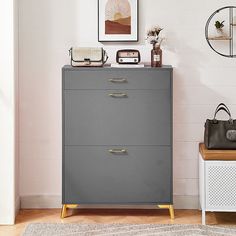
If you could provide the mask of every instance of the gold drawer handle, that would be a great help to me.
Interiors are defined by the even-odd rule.
[[[108,81],[112,83],[127,83],[128,82],[127,79],[111,78],[113,79],[109,79]]]
[[[115,98],[126,98],[129,96],[125,93],[110,93],[109,96]]]
[[[111,149],[108,151],[112,154],[126,154],[127,152],[127,150],[125,149]]]

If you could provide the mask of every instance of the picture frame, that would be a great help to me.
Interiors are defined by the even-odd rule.
[[[138,42],[139,12],[139,0],[98,0],[98,42]]]

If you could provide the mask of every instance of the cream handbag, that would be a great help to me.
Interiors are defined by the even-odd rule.
[[[95,47],[72,47],[69,51],[71,59],[71,65],[74,67],[101,67],[105,64],[108,59],[107,53],[106,52],[103,48]]]

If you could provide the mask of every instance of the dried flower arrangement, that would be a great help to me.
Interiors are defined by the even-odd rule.
[[[163,40],[164,39],[160,37],[160,32],[164,29],[159,26],[155,26],[153,27],[147,31],[147,36],[146,40],[151,44],[154,46],[157,44],[160,46]]]

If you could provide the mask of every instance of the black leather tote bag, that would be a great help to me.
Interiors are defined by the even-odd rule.
[[[236,120],[233,120],[231,116],[230,110],[228,108],[224,103],[220,103],[217,107],[215,111],[214,117],[211,121],[211,119],[207,119],[205,125],[204,142],[207,149],[217,149],[221,150],[232,149],[236,149]],[[222,110],[225,111],[228,115],[229,116],[229,120],[217,120],[216,117],[217,113]]]

